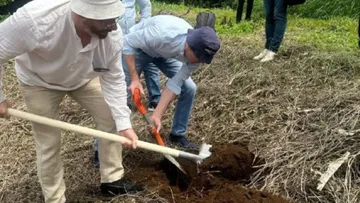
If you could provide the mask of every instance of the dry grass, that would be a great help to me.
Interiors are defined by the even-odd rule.
[[[360,180],[359,169],[360,161],[358,157],[360,146],[359,121],[360,111],[359,77],[360,64],[359,57],[330,53],[320,53],[308,47],[297,47],[286,46],[273,63],[261,64],[250,59],[262,50],[258,42],[262,36],[237,38],[223,38],[223,48],[212,65],[205,65],[194,74],[193,79],[198,83],[198,93],[189,128],[188,136],[194,141],[211,143],[216,141],[229,142],[240,141],[248,143],[252,151],[267,161],[260,171],[272,169],[264,178],[260,173],[255,175],[250,186],[261,188],[280,194],[297,202],[333,202],[342,203],[359,202]],[[0,121],[0,202],[42,202],[41,190],[36,175],[34,142],[31,135],[31,126],[28,122],[14,119]],[[99,173],[92,165],[92,138],[69,132],[63,132],[62,156],[64,161],[67,190],[67,199],[71,202],[103,202],[99,196]],[[87,112],[68,98],[62,103],[61,120],[89,127],[95,127]],[[316,189],[318,176],[314,171],[326,172],[327,163],[341,156],[348,150],[351,154],[351,158],[335,175],[320,193]],[[7,68],[5,74],[5,91],[17,109],[25,109],[17,84],[13,68]],[[109,202],[167,202],[157,195],[156,188],[133,196],[117,197]],[[156,155],[139,150],[134,152],[125,151],[125,165],[128,171],[137,167],[138,161]],[[136,115],[133,123],[142,139],[148,139],[142,120]],[[167,133],[171,124],[171,113],[169,110],[163,124],[163,134]],[[339,129],[344,129],[351,134],[339,133]]]

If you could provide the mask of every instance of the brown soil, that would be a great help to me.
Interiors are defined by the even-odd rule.
[[[252,173],[256,171],[254,168],[254,163],[260,163],[262,160],[254,160],[254,156],[242,143],[235,143],[233,144],[216,144],[211,148],[212,155],[201,164],[200,168],[200,173],[194,177],[186,176],[178,170],[172,164],[165,160],[159,163],[144,163],[127,175],[128,177],[142,183],[146,184],[149,190],[156,190],[161,197],[166,199],[171,202],[176,202],[183,203],[187,202],[204,203],[215,203],[223,202],[229,203],[233,202],[250,203],[290,203],[281,197],[269,193],[243,187],[244,183],[248,182]]]
[[[250,175],[255,171],[253,167],[253,162],[255,157],[253,153],[249,152],[245,145],[241,143],[236,143],[232,144],[218,144],[214,145],[211,149],[212,155],[209,159],[207,159],[200,165],[201,171],[218,171],[221,176],[228,179],[232,180],[236,180],[247,181],[250,179]]]

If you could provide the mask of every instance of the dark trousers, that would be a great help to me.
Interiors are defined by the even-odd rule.
[[[237,23],[241,21],[242,17],[243,11],[245,0],[238,0],[238,3],[236,17],[236,21]],[[246,15],[245,20],[250,20],[251,18],[252,11],[254,2],[254,0],[247,0],[247,4]]]
[[[358,40],[358,45],[360,49],[360,18],[359,16],[358,27],[358,35],[359,39]]]
[[[264,0],[264,5],[266,17],[266,27],[265,25],[266,33],[266,41],[265,48],[274,52],[277,52],[283,39],[285,33],[287,21],[287,17],[286,15],[287,11],[287,7],[284,2],[284,0]]]

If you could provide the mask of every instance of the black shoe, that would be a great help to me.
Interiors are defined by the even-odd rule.
[[[196,148],[197,147],[196,144],[190,142],[185,136],[181,135],[174,135],[170,133],[169,138],[169,140],[172,144],[177,145],[181,147],[192,149]]]
[[[94,151],[93,163],[95,168],[100,168],[100,164],[99,160],[98,151]]]
[[[102,194],[105,195],[109,196],[110,195],[115,195],[131,193],[140,192],[145,190],[145,185],[135,183],[130,180],[126,179],[123,178],[123,179],[118,180],[111,183],[102,183],[100,187],[101,191]]]
[[[150,102],[150,104],[148,106],[148,111],[153,112],[156,108],[158,104],[157,102]]]

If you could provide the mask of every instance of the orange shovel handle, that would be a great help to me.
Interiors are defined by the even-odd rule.
[[[137,108],[140,113],[140,114],[145,115],[147,113],[146,109],[143,105],[141,101],[140,90],[141,89],[136,88],[134,91],[133,98],[134,102],[137,107]]]
[[[165,145],[163,141],[162,138],[158,132],[157,133],[157,128],[153,128],[152,133],[152,134],[156,140],[157,144],[162,146],[166,146]]]
[[[150,118],[148,114],[146,109],[142,103],[141,100],[140,90],[137,87],[134,91],[133,98],[134,102],[136,105],[138,110],[144,117],[146,121],[149,125],[154,126],[153,123]],[[158,132],[157,133],[157,128],[153,127],[152,132],[152,134],[156,141],[158,145],[165,146],[164,142],[163,142],[162,138]]]

